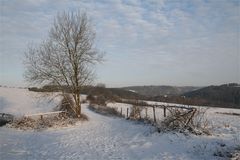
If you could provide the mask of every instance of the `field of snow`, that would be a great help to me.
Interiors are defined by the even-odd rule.
[[[56,94],[52,94],[51,93],[50,98],[44,98],[42,94],[41,93],[31,92],[26,89],[10,88],[6,88],[0,87],[0,112],[13,114],[16,115],[21,115],[34,113],[50,111],[56,106],[58,105],[61,99],[59,97],[53,98],[58,95]],[[54,98],[53,100],[51,99]]]
[[[180,105],[178,106],[189,107],[193,107],[198,108],[204,110],[206,110],[206,118],[210,123],[211,127],[215,128],[220,128],[223,126],[230,126],[228,127],[231,131],[232,130],[235,132],[239,132],[240,130],[240,116],[229,115],[221,114],[218,113],[222,113],[230,113],[228,114],[235,113],[240,114],[240,109],[223,108],[211,107],[204,107],[192,106]],[[107,106],[112,108],[116,108],[120,114],[121,110],[122,110],[122,114],[126,117],[127,113],[127,107],[129,110],[129,114],[131,111],[132,106],[131,104],[121,103],[108,103]],[[156,119],[158,123],[164,119],[164,113],[163,108],[160,108],[156,107],[155,109]],[[151,119],[153,119],[153,108],[151,107],[143,107],[142,111],[141,112],[141,116],[144,117],[146,116],[146,112],[145,109],[147,109],[147,116]],[[170,106],[175,106],[178,104],[174,104],[162,102],[151,102],[148,104],[154,104]]]
[[[50,129],[38,132],[34,131],[22,131],[0,126],[0,159],[8,160],[35,159],[88,159],[93,160],[120,159],[139,160],[137,159],[152,160],[175,160],[179,159],[186,160],[190,160],[195,159],[200,160],[204,159],[223,160],[228,158],[224,157],[214,156],[215,155],[223,154],[233,150],[236,146],[240,144],[240,129],[239,116],[217,114],[214,112],[222,110],[211,108],[209,110],[209,117],[213,122],[214,125],[219,124],[214,131],[212,136],[200,136],[190,135],[186,136],[179,133],[156,133],[154,127],[131,121],[126,120],[122,118],[107,117],[93,112],[88,109],[87,104],[83,104],[83,112],[91,119],[87,122],[80,122],[75,126],[66,128]],[[16,114],[34,113],[51,110],[59,100],[50,103],[42,102],[33,97],[38,96],[38,94],[22,89],[4,88],[0,88],[0,112],[6,112]],[[114,103],[115,107],[129,107],[129,104],[122,104]],[[224,112],[235,112],[239,113],[239,110],[224,110]]]

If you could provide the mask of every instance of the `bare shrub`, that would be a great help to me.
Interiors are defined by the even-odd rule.
[[[95,96],[90,95],[86,98],[90,101],[90,104],[99,105],[106,106],[106,102],[107,100],[103,95]]]
[[[34,125],[34,123],[37,121],[31,118],[25,117],[20,117],[22,118],[14,119],[14,121],[8,125],[9,127],[14,128],[24,129],[25,130],[31,128],[36,128]]]
[[[41,118],[26,117],[22,117],[15,119],[14,119],[12,123],[8,124],[8,127],[13,128],[15,128],[23,130],[41,130],[49,128],[53,128],[66,127],[70,125],[75,125],[79,120],[79,118],[70,118],[65,114],[60,114],[58,115],[52,116],[47,116],[41,119]],[[88,120],[88,118],[86,115],[82,114],[81,116],[81,120]]]
[[[90,106],[89,104],[89,109],[101,114],[111,116],[119,116],[119,117],[121,116],[119,112],[118,112],[116,108],[111,108],[106,106],[98,105],[91,104]]]
[[[120,97],[116,95],[111,95],[111,97],[108,97],[107,101],[108,99],[108,102],[116,102],[121,101],[121,97]]]
[[[141,119],[141,114],[142,108],[139,106],[133,105],[131,109],[130,115],[130,119],[138,120]]]
[[[59,106],[57,106],[56,110],[61,111],[65,111],[69,116],[73,117],[77,116],[76,115],[75,111],[73,107],[74,106],[74,102],[72,98],[69,94],[63,94],[63,100],[62,98],[61,102]]]
[[[98,96],[97,96],[95,100],[95,102],[96,104],[106,106],[106,98],[102,95]]]
[[[210,134],[210,122],[207,120],[205,115],[208,108],[205,108],[204,107],[196,109],[196,112],[193,118],[193,122],[195,129],[196,131],[196,129],[200,129],[203,133],[208,134]]]
[[[208,125],[208,122],[204,117],[206,110],[199,109],[193,108],[188,109],[182,108],[168,108],[168,112],[169,110],[167,117],[162,121],[159,128],[165,131],[177,130],[178,131],[183,132],[186,130],[187,130],[195,134],[210,134],[209,130],[207,129]]]
[[[66,116],[70,118],[78,118],[80,120],[87,120],[86,115],[82,114],[79,115],[81,116],[77,116],[76,112],[74,108],[74,106],[75,104],[73,99],[71,95],[69,94],[62,94],[63,98],[60,103],[54,110],[57,111],[62,111],[66,112]]]

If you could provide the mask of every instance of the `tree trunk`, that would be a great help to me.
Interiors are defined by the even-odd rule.
[[[77,116],[80,117],[81,115],[81,105],[80,94],[79,93],[75,96],[77,96],[77,103],[76,101],[77,109]]]

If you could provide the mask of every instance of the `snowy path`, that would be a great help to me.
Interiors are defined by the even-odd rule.
[[[210,159],[223,160],[228,159],[225,157],[212,156],[217,151],[227,151],[229,147],[233,147],[240,144],[239,122],[240,118],[235,116],[216,115],[214,123],[222,120],[226,123],[225,128],[219,128],[217,134],[210,136],[200,136],[177,134],[170,133],[160,134],[155,132],[153,127],[139,123],[118,118],[104,116],[90,111],[85,103],[83,106],[83,111],[91,119],[87,122],[80,123],[73,127],[45,130],[40,132],[28,131],[21,131],[4,127],[0,127],[0,160],[43,160],[41,159],[58,160],[68,159],[79,160],[85,159],[92,160],[125,159],[126,160],[166,160],[164,159],[173,160],[199,160]],[[31,95],[35,95],[37,93],[31,93],[25,90],[0,88],[0,111],[4,112],[17,113],[21,112],[23,114],[27,112],[32,113],[36,113],[40,111],[50,111],[52,108],[41,103],[37,105]]]
[[[97,114],[87,109],[85,104],[84,109],[85,113],[89,116],[90,120],[89,122],[84,122],[74,127],[54,130],[53,129],[40,132],[26,131],[28,132],[18,131],[7,128],[0,128],[0,158],[3,159],[45,159],[159,159],[161,156],[161,159],[169,158],[176,159],[186,159],[187,157],[172,147],[168,148],[170,152],[173,149],[174,153],[160,152],[159,144],[155,142],[154,145],[154,135],[149,132],[152,128],[148,126],[127,121],[123,119],[108,117]],[[167,141],[172,139],[166,139]],[[174,147],[180,147],[179,145]]]

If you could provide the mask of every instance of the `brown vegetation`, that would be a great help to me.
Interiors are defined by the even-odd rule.
[[[90,101],[90,105],[97,105],[106,106],[106,103],[107,99],[102,95],[96,96],[88,95],[87,97],[87,101],[88,99]]]
[[[130,115],[129,118],[135,120],[140,120],[142,118],[141,115],[142,107],[134,105],[133,105],[131,109]]]
[[[89,104],[89,109],[98,113],[109,116],[115,116],[120,117],[121,115],[117,110],[116,108],[112,108],[105,106],[101,105],[91,104],[90,106]]]
[[[12,120],[14,121],[10,123],[9,122],[8,127],[13,128],[15,128],[23,130],[41,130],[49,128],[53,128],[66,127],[70,125],[73,125],[81,119],[77,118],[70,118],[64,114],[59,114],[61,115],[49,116],[42,118],[24,117],[19,118]],[[81,118],[82,121],[88,120],[87,116],[86,115],[82,115]]]
[[[169,110],[167,117],[163,120],[159,126],[159,129],[163,131],[171,131],[173,130],[183,132],[187,130],[195,134],[210,134],[208,126],[209,123],[208,122],[204,117],[206,110],[207,109],[198,109],[194,108],[190,109],[176,108],[168,108],[168,112]]]

